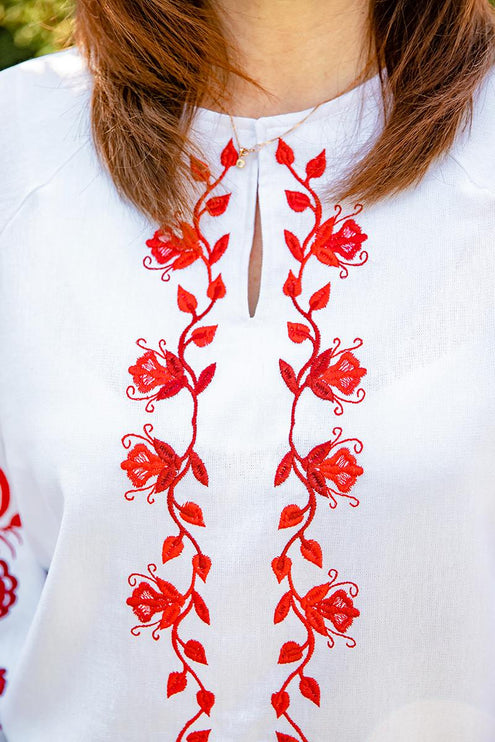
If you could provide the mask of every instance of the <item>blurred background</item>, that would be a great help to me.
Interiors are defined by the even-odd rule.
[[[32,57],[41,55],[55,51],[69,45],[72,26],[71,18],[74,8],[75,0],[0,0],[0,70]]]
[[[71,44],[70,40],[72,24],[71,19],[76,0],[0,0],[0,70],[29,58],[52,52]],[[490,1],[495,4],[495,0]]]

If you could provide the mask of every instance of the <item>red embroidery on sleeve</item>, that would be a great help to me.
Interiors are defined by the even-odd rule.
[[[14,542],[22,543],[20,532],[21,520],[18,513],[8,514],[11,504],[10,484],[5,473],[0,467],[0,543],[7,547],[11,559],[15,558],[16,554]],[[6,559],[0,558],[0,619],[8,615],[17,599],[16,591],[18,586],[18,579],[11,573],[9,564]],[[0,696],[5,691],[7,670],[3,667],[0,671]],[[6,524],[1,523],[8,513]]]
[[[176,493],[182,480],[190,473],[204,486],[208,486],[207,468],[196,449],[197,423],[199,398],[214,378],[216,363],[210,364],[198,372],[186,361],[186,350],[191,343],[203,348],[214,340],[217,325],[204,324],[204,320],[218,300],[225,296],[226,290],[220,272],[213,276],[213,267],[221,258],[228,246],[229,234],[223,235],[212,247],[202,232],[200,221],[205,214],[215,217],[225,213],[231,194],[212,195],[227,173],[237,160],[238,156],[231,139],[221,153],[222,173],[214,180],[208,166],[195,158],[191,158],[191,175],[205,188],[194,207],[192,224],[181,222],[178,229],[157,230],[147,244],[152,253],[142,261],[148,269],[161,271],[163,280],[170,280],[170,271],[184,268],[197,261],[203,264],[207,274],[206,303],[201,309],[197,297],[179,285],[177,297],[178,308],[187,316],[186,325],[180,336],[176,354],[169,350],[164,339],[160,340],[158,348],[148,348],[144,338],[137,339],[137,344],[144,352],[128,369],[135,383],[126,389],[129,399],[146,401],[145,410],[152,414],[155,406],[185,390],[191,395],[193,406],[191,440],[182,455],[170,443],[153,435],[153,425],[148,423],[143,426],[144,435],[130,433],[123,436],[122,443],[129,452],[121,466],[134,486],[124,494],[127,500],[133,500],[137,493],[145,493],[150,504],[160,495],[178,532],[164,538],[160,559],[164,565],[181,555],[187,541],[193,547],[191,582],[183,593],[170,582],[158,576],[156,563],[147,564],[147,573],[132,573],[127,580],[134,591],[126,601],[139,621],[130,631],[138,636],[143,628],[153,628],[152,637],[159,640],[161,631],[170,628],[170,639],[181,669],[169,673],[166,690],[168,697],[184,691],[190,678],[196,682],[198,711],[185,723],[175,742],[180,742],[189,728],[204,714],[209,715],[215,700],[214,693],[206,689],[193,664],[207,664],[206,653],[201,643],[192,637],[184,641],[181,635],[181,625],[187,615],[193,611],[201,621],[210,624],[209,611],[198,589],[198,579],[205,583],[211,566],[211,558],[203,552],[191,526],[206,527],[199,503],[178,500]],[[207,742],[211,729],[192,731],[186,738],[187,742]]]
[[[298,265],[296,273],[290,270],[282,289],[301,317],[301,322],[287,322],[289,340],[295,343],[307,343],[309,356],[297,372],[283,359],[279,360],[280,373],[293,398],[288,438],[289,448],[277,467],[274,483],[278,487],[292,474],[298,478],[309,496],[304,507],[293,504],[286,505],[281,512],[278,529],[298,527],[288,540],[281,553],[272,560],[272,568],[279,583],[287,579],[287,588],[274,610],[274,624],[280,623],[292,612],[304,628],[306,637],[303,643],[288,641],[280,648],[278,664],[297,663],[278,691],[272,694],[271,701],[278,718],[283,716],[296,733],[298,738],[276,731],[278,742],[310,742],[289,713],[290,697],[287,688],[298,678],[299,693],[316,705],[320,706],[320,688],[316,679],[305,673],[316,647],[318,635],[325,637],[328,648],[334,647],[334,637],[345,637],[347,646],[355,647],[355,640],[345,634],[359,613],[353,602],[358,593],[358,586],[352,581],[337,581],[338,571],[332,568],[326,573],[330,579],[316,585],[303,594],[299,593],[292,574],[292,560],[288,553],[299,545],[300,556],[322,570],[324,562],[321,545],[307,534],[316,512],[318,498],[326,498],[331,508],[336,507],[339,498],[347,498],[351,506],[356,507],[360,503],[350,492],[363,470],[355,458],[363,449],[361,440],[354,438],[341,439],[342,427],[334,428],[330,439],[315,446],[304,456],[293,441],[297,404],[305,390],[332,404],[335,415],[343,414],[345,404],[362,402],[366,392],[359,385],[366,372],[354,353],[362,344],[362,339],[356,338],[350,347],[340,348],[340,338],[335,338],[330,348],[321,349],[321,333],[313,313],[324,309],[330,300],[331,284],[327,283],[303,301],[303,272],[309,260],[315,258],[325,265],[340,268],[340,278],[346,278],[349,267],[363,265],[369,256],[360,246],[367,237],[353,218],[363,209],[359,204],[352,214],[342,216],[342,208],[337,205],[333,216],[323,221],[321,201],[309,182],[324,175],[326,167],[325,150],[307,163],[305,179],[294,170],[294,151],[280,138],[275,159],[290,171],[300,190],[285,190],[288,206],[296,212],[311,211],[313,225],[302,243],[296,235],[285,229],[284,235],[287,246]]]

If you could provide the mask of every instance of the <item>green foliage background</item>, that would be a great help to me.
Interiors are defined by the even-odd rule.
[[[71,43],[70,39],[72,27],[72,16],[74,8],[74,0],[0,0],[0,70],[29,58],[58,50]]]

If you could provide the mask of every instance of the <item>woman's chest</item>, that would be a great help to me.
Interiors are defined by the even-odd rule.
[[[97,509],[119,495],[152,501],[173,488],[189,493],[217,484],[225,494],[236,488],[248,490],[258,512],[265,507],[268,493],[286,492],[287,504],[302,503],[303,516],[294,508],[293,521],[311,514],[320,499],[333,509],[356,507],[361,488],[391,492],[397,484],[418,493],[456,472],[460,455],[475,468],[485,459],[492,424],[493,306],[494,255],[490,240],[487,196],[442,188],[434,179],[423,188],[374,210],[335,207],[325,202],[317,181],[323,170],[322,154],[316,150],[294,163],[284,149],[275,169],[267,156],[242,173],[227,169],[223,180],[196,167],[197,199],[191,219],[173,230],[157,232],[122,205],[105,184],[82,190],[77,176],[43,190],[32,203],[29,220],[13,226],[17,244],[5,242],[2,302],[2,345],[5,350],[0,392],[9,454],[29,470],[59,518],[64,508],[93,501]],[[247,299],[253,241],[262,241],[261,286],[255,315],[251,318]],[[255,220],[257,184],[260,212]],[[220,158],[228,163],[228,145]]]

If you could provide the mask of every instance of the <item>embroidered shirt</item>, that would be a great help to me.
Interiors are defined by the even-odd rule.
[[[229,116],[199,107],[191,134],[205,156],[190,159],[191,220],[160,229],[120,196],[98,159],[90,135],[91,76],[74,48],[20,64],[0,74],[0,408],[0,610],[1,724],[7,742],[403,742],[492,742],[495,738],[495,458],[494,454],[495,72],[490,72],[476,93],[472,128],[461,132],[447,156],[433,164],[421,183],[372,206],[331,202],[326,194],[333,181],[370,145],[383,123],[378,76],[321,106],[301,127],[284,135],[305,111],[236,120],[242,147],[275,138],[239,168]],[[249,315],[247,282],[257,193],[260,204],[263,248],[260,296],[253,318]]]

